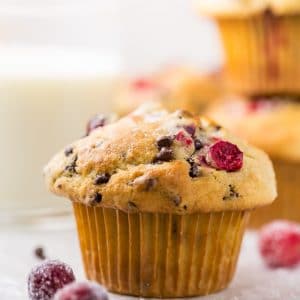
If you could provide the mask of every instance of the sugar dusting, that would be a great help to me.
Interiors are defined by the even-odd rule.
[[[66,231],[44,232],[40,231],[28,233],[26,239],[21,237],[20,233],[16,232],[4,233],[0,231],[0,300],[19,300],[28,299],[26,291],[26,276],[33,265],[37,263],[32,256],[32,248],[38,243],[42,243],[49,251],[49,257],[58,257],[72,266],[75,274],[78,279],[84,279],[83,275],[75,229],[71,231]],[[300,273],[300,267],[291,270],[281,269],[271,270],[266,268],[259,254],[257,247],[257,235],[252,232],[247,232],[244,241],[236,275],[232,283],[229,288],[217,294],[199,298],[199,300],[251,300],[255,299],[274,300],[284,300],[282,299],[296,300],[300,299],[300,287],[299,283]],[[125,296],[110,295],[110,300],[118,300],[137,299]],[[70,248],[65,246],[70,244]]]

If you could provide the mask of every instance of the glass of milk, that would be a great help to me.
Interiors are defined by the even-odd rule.
[[[117,17],[114,7],[106,7],[101,17],[101,5],[96,10],[94,5],[87,11],[75,4],[79,1],[31,1],[23,7],[0,7],[0,24],[3,28],[3,38],[0,37],[0,125],[1,144],[0,149],[1,168],[0,179],[0,222],[20,220],[34,221],[46,216],[58,216],[70,213],[70,203],[65,199],[58,198],[50,194],[45,187],[42,174],[43,167],[54,154],[70,142],[83,136],[88,119],[99,112],[104,113],[111,111],[110,101],[118,78],[120,65],[117,50],[117,30],[113,27]],[[93,32],[92,27],[102,27],[101,32]],[[93,25],[87,28],[84,27],[84,20],[88,20],[88,24]],[[50,3],[45,7],[40,3]],[[103,48],[100,39],[104,41]],[[65,2],[65,6],[60,5]]]

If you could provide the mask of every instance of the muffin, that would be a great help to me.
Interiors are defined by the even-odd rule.
[[[300,191],[299,189],[300,183],[300,103],[299,98],[279,97],[250,98],[246,99],[239,97],[232,97],[226,101],[215,105],[209,109],[208,115],[226,127],[239,136],[267,152],[273,161],[277,179],[278,191],[278,199],[269,207],[260,209],[253,213],[250,222],[250,226],[257,227],[274,219],[287,219],[293,221],[300,222]]]
[[[208,1],[204,0],[196,0],[196,7],[200,13],[212,17],[216,20],[220,32],[224,47],[226,63],[227,80],[228,88],[234,92],[252,95],[255,94],[271,94],[278,93],[299,94],[300,90],[300,82],[294,79],[300,77],[300,43],[298,42],[300,34],[300,1],[296,0],[215,0]]]
[[[132,79],[124,79],[114,100],[114,106],[116,111],[121,115],[125,115],[131,112],[144,102],[151,101],[156,101],[160,103],[170,110],[183,109],[199,112],[203,111],[207,104],[220,96],[223,90],[223,83],[221,70],[211,72],[197,71],[191,68],[175,66],[162,69],[158,72],[141,77]]]
[[[225,130],[205,119],[196,117],[185,111],[168,112],[158,107],[149,107],[139,109],[114,123],[94,130],[86,137],[72,144],[55,156],[45,168],[45,176],[48,187],[55,194],[69,198],[73,202],[83,260],[87,277],[104,285],[112,292],[143,297],[182,297],[208,294],[224,289],[229,283],[233,276],[245,227],[251,210],[257,207],[271,203],[276,196],[275,179],[271,162],[265,153],[232,136]]]

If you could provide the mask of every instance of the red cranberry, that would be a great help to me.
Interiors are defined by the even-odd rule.
[[[92,118],[91,118],[87,124],[86,131],[86,135],[89,135],[90,133],[91,132],[97,128],[105,126],[107,121],[106,117],[103,115],[99,114],[97,115],[96,115]]]
[[[96,283],[88,282],[77,282],[69,284],[62,289],[55,295],[54,300],[107,300],[109,299],[108,295],[106,291],[103,287]]]
[[[155,89],[156,85],[151,79],[143,78],[139,78],[135,80],[133,80],[131,84],[134,89],[139,91]]]
[[[63,287],[68,284],[74,281],[75,277],[73,272],[71,268],[67,265],[59,261],[55,260],[49,260],[39,265],[33,269],[29,275],[28,280],[28,292],[30,300],[48,300],[52,299],[56,292]]]
[[[256,99],[255,99],[248,102],[247,103],[247,108],[248,112],[253,113],[269,110],[273,108],[273,107],[277,105],[276,100]]]
[[[236,171],[241,169],[243,164],[243,154],[237,146],[229,142],[223,141],[218,141],[208,148],[209,149],[206,160],[209,165],[217,169],[221,170],[225,170],[230,172],[232,171]]]
[[[180,131],[176,134],[175,139],[180,142],[186,146],[189,146],[193,144],[193,139],[186,134],[182,131]]]
[[[259,241],[259,248],[261,255],[268,266],[272,268],[281,267],[292,267],[300,262],[300,226],[295,223],[284,221],[276,221],[264,226],[261,231]]]

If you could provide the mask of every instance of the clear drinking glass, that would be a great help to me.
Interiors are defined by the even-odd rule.
[[[46,216],[56,216],[68,214],[71,209],[68,201],[56,197],[47,192],[43,181],[42,168],[52,155],[68,143],[84,134],[86,121],[96,113],[110,111],[110,100],[119,72],[120,62],[118,50],[119,37],[118,28],[118,7],[114,1],[78,1],[74,0],[44,1],[33,0],[29,1],[15,0],[0,3],[0,9],[0,133],[1,139],[0,154],[1,162],[0,185],[0,222],[25,220],[31,222]]]

